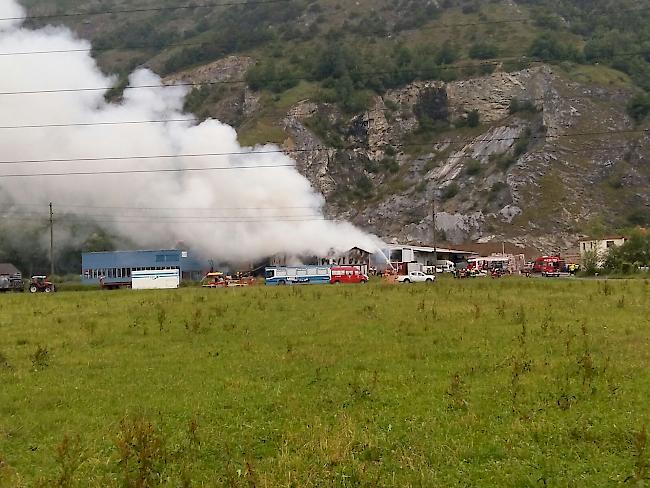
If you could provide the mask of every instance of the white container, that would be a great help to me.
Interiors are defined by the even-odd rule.
[[[131,275],[132,281],[132,289],[138,290],[157,289],[175,289],[180,287],[180,270],[176,269],[169,269],[167,270],[159,270],[133,271]]]

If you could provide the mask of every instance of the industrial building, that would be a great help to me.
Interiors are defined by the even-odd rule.
[[[94,284],[101,284],[105,286],[129,286],[131,282],[132,271],[149,271],[179,269],[182,280],[200,280],[210,266],[192,257],[188,251],[174,250],[140,250],[134,251],[89,252],[82,254],[82,282],[89,285]]]
[[[467,260],[469,257],[476,256],[476,252],[457,249],[451,249],[440,247],[435,248],[430,247],[403,245],[392,245],[387,249],[382,251],[389,259],[392,265],[396,267],[402,263],[417,263],[424,266],[431,266],[435,265],[434,260],[443,261],[449,261],[456,263]]]
[[[320,257],[316,256],[307,256],[293,257],[283,254],[278,254],[269,258],[269,265],[274,267],[295,265],[299,264],[303,265],[320,266],[353,266],[357,268],[361,274],[369,274],[371,266],[371,252],[358,247],[355,247],[345,252],[339,252],[332,250],[325,256]]]

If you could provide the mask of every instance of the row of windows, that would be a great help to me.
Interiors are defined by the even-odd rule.
[[[83,274],[86,279],[95,279],[106,278],[110,279],[121,278],[130,278],[132,271],[153,271],[160,270],[181,269],[177,266],[170,266],[166,267],[146,267],[124,268],[114,268],[88,269],[84,270]]]
[[[276,277],[303,276],[321,276],[330,274],[328,268],[278,268],[275,272]]]
[[[589,250],[592,250],[597,247],[597,243],[593,241],[589,242],[590,243],[584,242],[582,243],[582,247],[583,251],[587,251],[587,245],[589,245]],[[613,241],[606,241],[606,248],[611,248],[615,246],[615,242]]]

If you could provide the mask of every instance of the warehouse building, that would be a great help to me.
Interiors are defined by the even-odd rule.
[[[199,281],[210,266],[190,256],[189,251],[173,250],[140,250],[138,251],[125,251],[91,252],[82,254],[82,282],[89,285],[96,284],[101,284],[105,286],[131,286],[131,275],[133,271],[147,271],[179,269],[182,280]]]

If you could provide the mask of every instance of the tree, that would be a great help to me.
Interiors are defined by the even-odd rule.
[[[600,257],[598,252],[594,250],[595,251],[588,251],[583,253],[582,258],[582,269],[585,275],[593,276],[596,275],[600,267]]]
[[[623,246],[611,248],[605,258],[604,267],[611,271],[616,271],[624,273],[629,273],[636,272],[639,267],[650,266],[650,235],[639,232],[634,232],[625,243]]]

